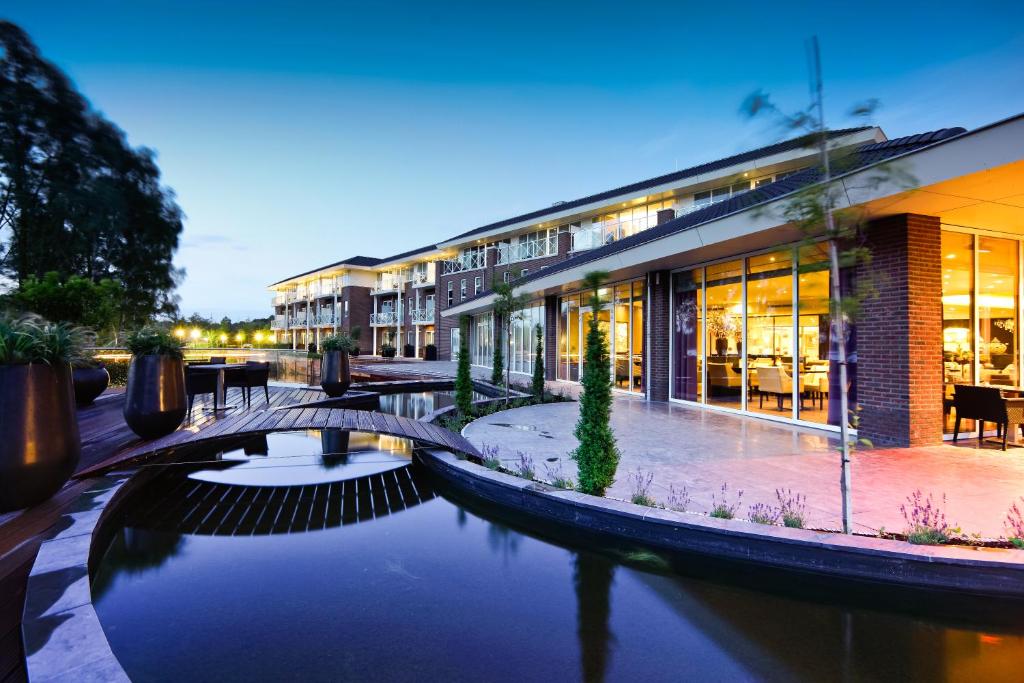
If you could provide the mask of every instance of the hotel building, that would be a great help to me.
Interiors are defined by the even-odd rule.
[[[853,208],[864,218],[870,261],[843,270],[835,282],[824,249],[788,221],[784,211],[794,194],[820,180],[816,151],[807,138],[783,142],[478,227],[419,249],[383,259],[356,256],[273,284],[276,340],[301,348],[334,331],[363,327],[363,348],[393,344],[401,354],[452,360],[465,333],[472,364],[490,367],[495,340],[492,282],[508,281],[533,298],[503,341],[513,374],[532,373],[534,327],[543,327],[548,379],[578,383],[583,369],[583,336],[592,317],[607,331],[611,354],[608,372],[616,390],[658,401],[674,401],[832,430],[838,428],[837,373],[829,303],[833,288],[873,287],[848,335],[851,402],[860,406],[859,433],[878,443],[912,445],[939,442],[952,428],[951,397],[956,383],[1019,385],[1022,348],[1017,334],[1024,291],[1024,114],[971,131],[954,127],[891,140],[877,127],[836,130],[828,135],[833,155],[843,162],[834,171],[842,209]],[[580,288],[583,275],[594,269],[611,273],[596,311]]]

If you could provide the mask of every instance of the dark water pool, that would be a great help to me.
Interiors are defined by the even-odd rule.
[[[455,392],[450,390],[435,390],[429,391],[381,395],[379,399],[381,411],[406,417],[417,419],[435,410],[453,405]],[[473,400],[480,400],[488,397],[484,394],[473,392]]]
[[[270,436],[265,444],[240,443],[177,457],[179,463],[145,468],[92,579],[94,603],[113,650],[133,680],[463,681],[896,680],[1020,680],[1024,641],[1012,628],[985,629],[743,588],[672,572],[656,556],[588,545],[583,539],[526,533],[520,523],[450,495],[409,460],[410,443],[377,435],[303,432]]]

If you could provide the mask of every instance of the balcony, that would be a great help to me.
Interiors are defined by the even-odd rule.
[[[532,240],[515,244],[503,244],[498,246],[498,254],[497,265],[506,265],[512,263],[557,255],[557,237],[553,236],[539,240]]]
[[[335,284],[331,283],[321,285],[318,292],[314,294],[314,298],[319,297],[332,297],[336,294],[340,294],[340,288]]]
[[[315,317],[315,324],[319,326],[334,326],[336,319],[334,313],[322,313],[316,316]]]
[[[307,321],[304,315],[300,317],[291,317],[287,319],[288,328],[303,327],[307,327]]]
[[[397,292],[401,283],[396,279],[389,279],[387,280],[378,280],[376,284],[371,291],[372,295],[388,294]]]
[[[431,306],[412,310],[411,316],[413,324],[433,324],[435,320],[435,308]]]
[[[429,271],[421,272],[415,272],[412,277],[412,287],[418,287],[431,286],[435,284],[435,272],[432,267]]]
[[[371,326],[396,326],[398,322],[398,316],[396,312],[392,311],[385,311],[371,314],[370,321]]]
[[[286,316],[282,315],[275,315],[271,321],[271,329],[286,329],[287,320]]]
[[[486,265],[486,254],[482,251],[478,251],[465,254],[459,258],[440,262],[442,265],[442,274],[449,274],[484,268]]]

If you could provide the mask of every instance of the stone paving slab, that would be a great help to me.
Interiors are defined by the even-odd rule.
[[[838,440],[828,432],[670,403],[648,402],[617,396],[611,421],[622,453],[617,479],[607,495],[629,500],[633,487],[628,474],[640,469],[655,475],[650,493],[660,504],[668,501],[671,486],[678,490],[685,486],[692,500],[689,510],[706,513],[725,482],[732,502],[736,491],[743,490],[738,516],[745,517],[751,503],[777,504],[776,489],[790,489],[807,497],[808,527],[835,529],[841,527]],[[966,533],[994,539],[1006,535],[1004,520],[1010,504],[1024,496],[1024,448],[1007,450],[943,445],[919,448],[858,450],[852,460],[854,518],[856,530],[875,534],[880,529],[901,532],[906,525],[899,507],[916,488],[939,499],[945,494],[947,519]],[[475,446],[500,445],[502,459],[512,465],[521,449],[533,458],[538,478],[550,480],[549,472],[577,480],[577,469],[569,454],[577,443],[572,433],[578,416],[578,404],[566,402],[521,408],[484,417],[468,425],[463,433]]]

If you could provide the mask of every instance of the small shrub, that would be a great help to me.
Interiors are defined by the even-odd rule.
[[[667,501],[667,508],[680,512],[686,512],[692,501],[686,485],[682,486],[681,489],[676,489],[672,483],[669,487],[669,495]]]
[[[344,333],[330,335],[321,340],[320,349],[323,353],[334,351],[343,351],[351,354],[357,347],[357,342],[352,336]]]
[[[555,468],[546,463],[543,464],[545,471],[545,477],[552,486],[562,489],[571,490],[575,488],[573,481],[563,475],[561,461],[559,460]]]
[[[1009,540],[1015,547],[1024,549],[1024,514],[1016,502],[1011,505],[1006,517],[1005,525],[1009,533]],[[1024,505],[1024,496],[1019,500]]]
[[[152,355],[167,356],[175,358],[183,358],[182,343],[168,332],[157,328],[145,327],[129,335],[126,341],[126,346],[133,356],[141,356]]]
[[[802,494],[794,494],[788,489],[776,489],[776,496],[779,503],[779,512],[783,525],[790,528],[804,528],[806,517],[806,497]]]
[[[631,472],[628,477],[633,486],[633,490],[631,496],[631,502],[635,504],[652,507],[656,506],[656,503],[650,495],[650,488],[653,482],[654,476],[652,472],[646,472],[638,468],[635,472]]]
[[[734,502],[730,502],[727,483],[723,483],[721,490],[721,499],[717,494],[713,494],[712,509],[708,516],[724,519],[733,519],[742,499],[743,491],[738,491]]]
[[[126,386],[128,369],[131,361],[118,359],[109,359],[100,361],[107,370],[110,376],[110,386],[119,387]]]
[[[770,525],[777,525],[782,514],[778,508],[762,503],[755,503],[748,508],[748,521],[759,524]]]
[[[496,471],[501,469],[501,461],[499,455],[500,450],[498,446],[493,446],[485,444],[481,447],[482,460],[482,464],[489,469]]]
[[[947,542],[950,537],[950,528],[947,523],[944,510],[946,499],[943,494],[941,507],[935,504],[931,494],[924,498],[920,490],[915,490],[907,499],[906,503],[899,507],[907,524],[906,536],[908,541],[915,544],[935,545]]]
[[[535,471],[533,458],[523,451],[517,451],[516,455],[517,459],[515,470],[515,474],[520,477],[526,479],[533,480],[535,476]]]
[[[15,318],[4,316],[0,317],[0,365],[14,365],[38,363],[43,364],[76,364],[90,359],[85,355],[84,350],[93,340],[93,335],[86,329],[66,323],[52,323],[37,315],[30,314]]]

